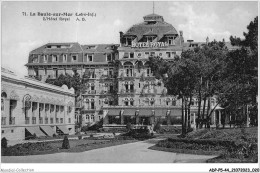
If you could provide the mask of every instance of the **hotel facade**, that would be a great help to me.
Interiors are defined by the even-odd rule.
[[[149,56],[159,56],[168,61],[175,61],[175,57],[181,57],[182,51],[205,45],[207,43],[195,42],[184,42],[183,31],[177,32],[175,28],[170,24],[164,21],[163,16],[152,14],[143,17],[143,22],[132,26],[124,33],[120,31],[120,44],[81,45],[78,43],[49,43],[38,48],[30,52],[27,65],[28,69],[28,75],[32,77],[36,77],[44,81],[48,78],[56,78],[61,74],[68,74],[72,75],[77,73],[82,77],[87,78],[84,89],[76,99],[75,108],[75,118],[82,121],[82,125],[91,124],[103,119],[103,125],[108,127],[127,124],[127,123],[148,125],[153,124],[157,121],[161,121],[165,124],[181,124],[181,101],[175,96],[168,95],[167,90],[161,80],[156,79],[148,65]],[[221,107],[214,112],[211,120],[212,124],[220,124],[221,118]],[[197,110],[198,100],[194,99],[194,103],[191,109],[192,116],[191,121],[194,126]],[[210,105],[213,107],[217,101],[213,98]]]

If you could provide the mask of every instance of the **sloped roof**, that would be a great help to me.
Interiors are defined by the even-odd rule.
[[[70,43],[49,43],[42,46],[31,51],[30,54],[34,54],[51,53],[63,53],[68,52],[66,53],[77,52],[82,52],[82,50],[80,44],[76,42],[72,42]],[[46,48],[49,46],[58,46],[56,45],[63,46],[68,46],[70,47],[62,48]]]
[[[148,24],[148,22],[144,22],[139,24],[134,25],[129,29],[128,30],[124,35],[131,35],[142,36],[146,34],[152,30],[153,34],[158,35],[160,37],[164,35],[166,33],[171,32],[173,34],[178,34],[178,33],[174,27],[172,25],[165,22],[159,21],[155,22],[157,23],[152,24]]]
[[[100,52],[105,53],[110,53],[114,51],[112,47],[114,46],[117,47],[120,45],[114,44],[91,44],[89,45],[83,45],[81,46],[84,53],[93,53],[97,52],[96,53]]]

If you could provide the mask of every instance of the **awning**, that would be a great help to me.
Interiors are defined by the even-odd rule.
[[[139,110],[139,114],[140,118],[142,116],[148,116],[148,117],[152,116],[152,110],[150,109],[141,109]]]
[[[137,110],[133,109],[125,109],[123,113],[123,116],[135,116],[135,111]]]
[[[37,137],[46,136],[40,129],[39,127],[24,127],[32,134],[30,135],[36,134]]]
[[[45,132],[48,136],[53,136],[54,133],[56,135],[55,131],[49,126],[40,126],[41,130]]]
[[[109,110],[107,115],[110,116],[119,116],[120,114],[120,110],[118,109],[113,109]]]
[[[56,126],[65,134],[69,134],[69,130],[64,126]]]
[[[155,116],[163,116],[163,114],[162,109],[155,109]]]

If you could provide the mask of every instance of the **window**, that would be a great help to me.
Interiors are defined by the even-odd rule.
[[[67,55],[65,53],[63,56],[63,62],[67,62]]]
[[[91,89],[92,91],[96,89],[95,88],[94,83],[92,86],[91,84]]]
[[[11,133],[14,133],[14,130],[12,128]]]
[[[153,42],[153,41],[155,37],[153,36],[146,36],[145,38],[145,42]]]
[[[95,118],[94,115],[91,115],[92,122],[93,121],[94,121]]]
[[[91,102],[91,109],[95,109],[95,102]]]
[[[108,73],[109,77],[113,77],[113,68],[109,68],[109,72]]]
[[[112,60],[112,54],[108,54],[106,55],[107,57],[107,62],[111,62]]]
[[[137,53],[137,57],[140,58],[141,58],[142,54],[143,53]]]
[[[2,130],[1,132],[3,135],[4,131],[4,130]]]
[[[1,98],[1,111],[4,111],[4,100],[5,99]]]
[[[58,70],[57,69],[53,69],[53,77],[56,78],[58,77]]]
[[[125,46],[131,46],[132,44],[133,38],[131,37],[125,37]]]
[[[63,122],[63,118],[60,118],[60,122],[62,125]]]
[[[125,101],[125,106],[128,106],[128,101]]]
[[[134,101],[130,101],[130,105],[133,106],[134,106]]]
[[[134,53],[130,53],[129,56],[130,54],[130,58],[134,58]]]
[[[141,85],[139,82],[139,87],[140,89]]]
[[[113,85],[110,85],[109,92],[112,93],[114,89],[113,90]]]
[[[45,67],[44,71],[44,75],[47,75],[47,69]]]
[[[134,90],[134,84],[130,84],[130,91],[133,92]]]
[[[88,54],[87,62],[88,61],[89,62],[93,62],[93,55],[92,54]]]
[[[52,62],[58,62],[58,56],[56,55],[52,55]]]
[[[166,52],[166,57],[169,58],[171,57],[171,53],[170,52]]]
[[[69,118],[68,121],[68,123],[71,123],[71,118]]]
[[[127,77],[133,77],[133,73],[134,67],[131,65],[128,65],[124,66],[124,67],[126,74]]]
[[[33,58],[33,63],[38,63],[38,56],[36,55],[37,56]]]
[[[50,118],[50,123],[53,124],[53,118]]]
[[[6,125],[6,117],[1,117],[1,125]]]
[[[86,115],[86,120],[89,121],[89,115]]]
[[[172,106],[176,106],[176,100],[173,100],[172,102]]]
[[[77,55],[73,55],[72,58],[72,60],[73,62],[77,62]]]
[[[170,45],[174,45],[173,37],[168,37],[168,44]]]
[[[147,68],[147,75],[148,77],[151,76],[151,69],[149,68]]]
[[[59,118],[56,118],[56,123],[59,123]]]

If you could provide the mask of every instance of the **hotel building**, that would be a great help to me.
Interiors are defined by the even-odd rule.
[[[181,124],[181,101],[174,96],[168,95],[165,87],[162,81],[156,79],[148,65],[149,56],[159,56],[169,61],[175,61],[175,58],[181,56],[182,51],[205,45],[207,43],[195,42],[191,41],[184,43],[183,31],[177,32],[172,25],[164,21],[162,16],[156,14],[152,14],[143,17],[143,22],[132,26],[124,33],[120,31],[120,44],[81,45],[78,43],[49,43],[38,48],[30,52],[29,56],[29,60],[27,64],[29,76],[36,76],[42,80],[48,78],[56,78],[61,74],[68,74],[72,75],[77,72],[82,77],[87,78],[84,90],[76,100],[76,119],[84,124],[93,123],[102,119],[104,126],[109,126],[124,125],[129,122],[133,124],[153,124],[157,121],[161,121],[166,124]],[[220,123],[221,115],[221,107],[214,112],[212,119],[212,123]],[[192,123],[194,124],[198,105],[195,98],[192,108]],[[212,98],[211,104],[213,107],[216,101]],[[227,43],[228,48],[231,49],[231,45]]]

